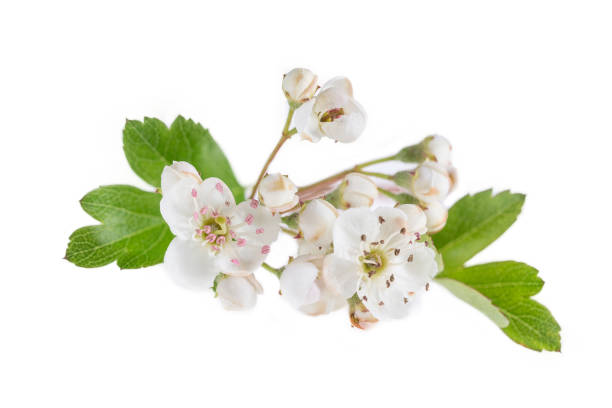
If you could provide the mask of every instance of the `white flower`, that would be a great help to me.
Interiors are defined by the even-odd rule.
[[[299,247],[298,251],[300,255],[309,254],[323,254],[327,253],[332,242],[333,236],[333,226],[338,214],[337,210],[328,202],[322,199],[315,199],[306,204],[299,214],[298,219],[298,223],[301,233],[302,238],[299,242]]]
[[[315,256],[300,256],[286,266],[280,278],[280,288],[282,296],[286,300],[295,308],[306,314],[313,315],[325,314],[335,310],[346,304],[345,299],[327,287],[321,277],[321,270],[324,258]]]
[[[317,89],[317,76],[309,70],[304,68],[295,68],[285,75],[282,82],[282,87],[286,97],[290,102],[303,103],[313,97]]]
[[[366,114],[363,108],[353,97],[352,85],[348,79],[339,76],[327,82],[315,97],[301,106],[296,110],[294,118],[296,128],[302,137],[313,142],[317,142],[324,136],[345,143],[353,142],[362,134],[366,123]]]
[[[450,165],[451,161],[451,154],[452,148],[448,140],[442,136],[438,135],[434,135],[427,138],[425,144],[425,151],[427,156],[431,157],[434,161],[440,165],[445,167]]]
[[[356,293],[367,309],[378,319],[403,317],[408,313],[410,300],[434,277],[438,270],[435,251],[424,242],[419,242],[419,233],[410,233],[407,226],[411,223],[405,212],[399,209],[382,207],[372,211],[365,209],[350,209],[341,214],[334,225],[334,253],[325,258],[323,269],[323,276],[327,285],[345,298],[349,298]]]
[[[288,210],[296,206],[299,202],[299,198],[296,193],[298,189],[292,181],[286,176],[282,175],[278,172],[273,174],[269,174],[264,177],[259,188],[259,195],[261,200],[265,206],[274,212],[280,212]]]
[[[436,163],[427,160],[417,167],[409,185],[409,190],[420,200],[424,202],[441,201],[445,199],[450,192],[451,184],[451,179],[446,168]]]
[[[174,161],[171,166],[166,166],[163,171],[163,175],[161,179],[161,184],[162,192],[170,190],[176,183],[185,178],[190,178],[199,183],[203,182],[197,170],[190,163],[182,161]]]
[[[228,187],[218,178],[209,178],[199,183],[194,177],[185,177],[175,180],[175,170],[167,165],[162,174],[162,185],[166,185],[160,205],[161,214],[175,236],[166,251],[164,263],[173,279],[178,283],[186,287],[203,289],[211,287],[215,276],[220,272],[231,275],[246,276],[260,266],[270,250],[270,244],[277,239],[280,228],[280,217],[274,215],[256,200],[245,201],[236,206],[234,198]]]
[[[378,187],[368,176],[358,173],[350,173],[345,178],[341,187],[341,206],[346,209],[348,208],[371,207],[378,195]]]
[[[263,289],[252,273],[245,276],[225,276],[218,281],[216,292],[223,308],[227,310],[245,310],[254,307],[257,301],[257,295],[263,293]]]
[[[444,204],[438,201],[432,201],[428,203],[425,203],[423,209],[427,219],[427,228],[428,232],[433,233],[438,232],[443,229],[446,223],[448,216],[448,211],[444,205]]]

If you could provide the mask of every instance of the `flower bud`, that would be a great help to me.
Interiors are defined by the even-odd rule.
[[[427,231],[427,223],[428,219],[424,211],[418,205],[412,204],[403,204],[396,207],[401,210],[406,214],[407,218],[407,222],[406,227],[409,233],[414,233],[425,234]]]
[[[368,177],[359,173],[350,173],[345,178],[341,188],[342,190],[341,204],[344,209],[362,207],[370,207],[378,196],[378,186]]]
[[[186,178],[190,178],[199,184],[202,180],[197,170],[190,163],[182,161],[174,161],[172,165],[164,167],[161,178],[161,183],[162,193],[168,192],[180,181]]]
[[[429,158],[437,163],[442,166],[449,166],[451,162],[451,152],[452,148],[450,144],[447,139],[442,136],[436,135],[426,137],[425,142],[425,152]]]
[[[306,204],[299,214],[298,223],[303,239],[315,245],[322,246],[329,246],[332,241],[333,226],[338,214],[337,210],[329,203],[322,199],[315,199]]]
[[[280,278],[280,288],[282,296],[295,308],[307,314],[314,315],[325,314],[337,309],[345,304],[345,300],[331,292],[320,278],[322,259],[318,257],[308,256],[303,256],[297,258],[286,266]]]
[[[315,142],[325,136],[340,142],[347,143],[355,141],[363,132],[366,122],[366,114],[362,106],[352,96],[352,86],[349,80],[343,77],[339,77],[327,82],[316,97],[304,104],[296,110],[294,118],[296,128],[303,138]]]
[[[313,97],[317,89],[317,76],[309,70],[304,68],[295,68],[284,76],[282,83],[283,92],[288,100],[293,103],[302,103],[307,101]]]
[[[254,307],[257,301],[257,295],[263,293],[263,289],[259,283],[255,278],[253,274],[246,276],[229,276],[221,277],[216,286],[216,292],[223,308],[227,310],[245,310]]]
[[[267,208],[274,212],[281,212],[292,208],[299,203],[299,198],[296,194],[298,189],[292,181],[287,176],[281,175],[279,172],[274,174],[269,174],[264,177],[259,188],[259,193],[261,200]]]
[[[440,201],[446,198],[450,190],[451,184],[451,179],[446,169],[436,163],[429,161],[425,161],[413,171],[403,171],[396,173],[393,177],[394,182],[400,186],[405,188],[416,197],[423,202]]]
[[[354,301],[352,298],[349,302],[349,315],[350,321],[352,326],[361,329],[367,329],[372,327],[378,321],[365,306],[360,300]]]
[[[441,202],[437,201],[432,201],[427,203],[426,203],[423,209],[427,219],[427,231],[430,233],[434,233],[438,232],[443,229],[446,223],[448,216],[448,211],[445,206]]]

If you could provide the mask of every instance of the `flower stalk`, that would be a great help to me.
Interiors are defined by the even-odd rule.
[[[254,198],[256,194],[260,184],[266,173],[271,163],[278,153],[285,142],[291,138],[297,131],[295,128],[290,130],[289,128],[296,108],[294,104],[290,104],[289,109],[285,123],[282,132],[281,137],[272,151],[268,157],[263,167],[260,172],[256,182],[253,188],[249,198],[252,199]]]

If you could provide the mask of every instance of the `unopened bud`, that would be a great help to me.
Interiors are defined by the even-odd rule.
[[[259,283],[255,278],[253,274],[246,276],[226,276],[221,278],[218,282],[216,288],[216,292],[223,308],[230,310],[245,310],[254,307],[257,301],[257,295],[262,293],[263,289]]]
[[[378,187],[368,176],[358,173],[350,173],[345,178],[340,190],[342,191],[341,204],[344,209],[363,207],[370,207],[378,196]]]
[[[451,180],[449,175],[445,168],[431,161],[425,161],[413,171],[403,171],[396,173],[393,177],[394,182],[400,186],[405,188],[421,201],[428,202],[436,200],[441,201],[448,195],[451,185]]]
[[[337,210],[327,201],[320,199],[316,199],[307,203],[299,214],[298,223],[304,239],[316,245],[326,246],[331,244],[332,240],[333,226],[338,214]]]
[[[298,189],[292,181],[287,176],[281,175],[279,172],[274,174],[269,174],[264,177],[259,188],[259,193],[261,200],[267,208],[274,212],[281,212],[295,207],[299,202],[299,198],[296,194]]]
[[[450,144],[447,139],[442,136],[437,135],[433,135],[426,138],[424,142],[425,144],[425,151],[428,158],[442,166],[449,166],[451,162],[451,152],[452,148]]]
[[[441,202],[437,201],[432,201],[425,204],[423,208],[425,214],[427,219],[427,229],[428,233],[434,233],[438,232],[443,229],[447,221],[448,215],[448,211],[446,207]]]
[[[286,74],[283,79],[282,84],[283,91],[290,102],[300,104],[312,98],[317,90],[317,76],[309,70],[304,68],[295,68]]]

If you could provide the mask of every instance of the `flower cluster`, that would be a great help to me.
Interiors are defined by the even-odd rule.
[[[308,315],[325,314],[347,306],[352,325],[363,328],[379,320],[405,317],[414,299],[429,288],[429,283],[441,269],[440,258],[428,234],[440,231],[446,222],[447,212],[443,202],[455,184],[456,172],[450,161],[451,145],[442,136],[431,136],[395,155],[359,165],[310,186],[299,188],[284,173],[267,174],[267,167],[284,142],[296,133],[309,142],[317,142],[326,137],[338,142],[347,143],[357,140],[365,130],[366,112],[354,98],[351,82],[345,77],[336,77],[319,86],[317,76],[307,69],[297,68],[286,74],[281,85],[289,104],[289,116],[280,142],[264,168],[248,199],[238,204],[227,185],[218,178],[202,178],[191,164],[177,161],[163,170],[161,181],[161,213],[175,237],[167,250],[164,262],[172,278],[180,285],[195,289],[213,289],[224,308],[232,310],[247,309],[254,306],[262,289],[253,273],[262,266],[275,273],[280,279],[280,294],[291,306]],[[293,237],[297,243],[296,253],[291,255],[286,265],[274,268],[264,262],[281,230]],[[366,167],[392,160],[417,163],[416,168],[401,171],[393,175],[364,171]],[[380,195],[401,196],[378,184],[377,179],[394,182],[394,188],[403,194],[394,207],[381,206]]]

